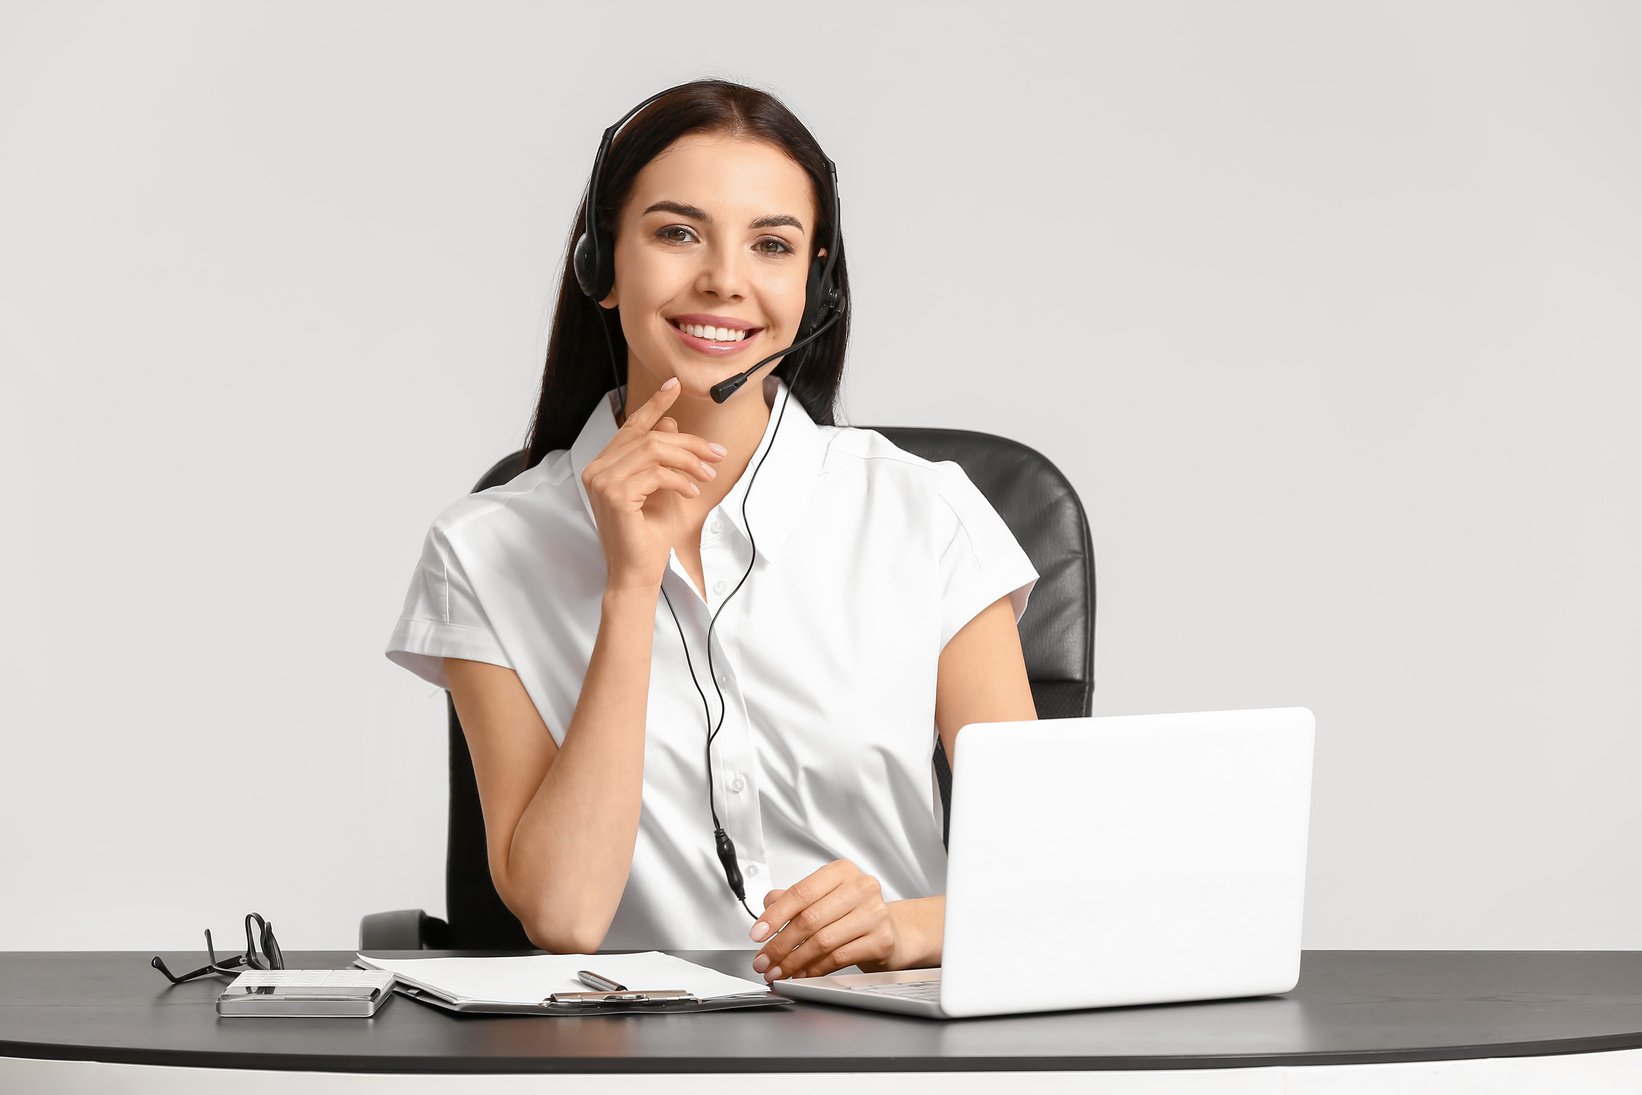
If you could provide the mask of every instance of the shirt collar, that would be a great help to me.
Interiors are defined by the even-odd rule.
[[[819,471],[825,446],[823,433],[782,379],[771,373],[762,384],[764,397],[771,410],[765,432],[745,471],[723,500],[706,516],[709,523],[716,517],[729,521],[740,534],[755,542],[758,556],[776,561],[803,511]],[[617,432],[616,413],[626,388],[625,384],[601,397],[571,448],[571,462],[577,489],[589,522],[597,528],[591,503],[580,474]],[[757,485],[748,497],[748,488],[756,473]],[[746,522],[741,515],[744,499],[747,512]],[[751,525],[754,535],[748,536],[747,525]]]

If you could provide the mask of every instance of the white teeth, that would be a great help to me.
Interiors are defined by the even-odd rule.
[[[688,325],[675,322],[675,326],[697,337],[720,342],[740,342],[748,335],[746,331],[720,327],[711,327],[699,325]]]

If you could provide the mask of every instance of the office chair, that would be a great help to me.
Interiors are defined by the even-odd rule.
[[[1092,543],[1086,515],[1070,483],[1050,461],[1029,447],[996,435],[964,430],[911,427],[871,427],[903,449],[932,461],[955,460],[1003,518],[1041,575],[1018,626],[1037,715],[1041,719],[1087,716],[1092,712],[1095,582]],[[467,949],[532,949],[524,928],[499,897],[490,876],[482,814],[471,761],[453,701],[447,691],[450,788],[446,875],[447,921],[415,909],[370,914],[361,919],[361,950]],[[475,492],[508,482],[523,469],[523,449],[497,462],[475,487]],[[951,769],[939,740],[932,755],[943,804],[950,819]],[[943,828],[943,844],[949,839],[949,824]]]

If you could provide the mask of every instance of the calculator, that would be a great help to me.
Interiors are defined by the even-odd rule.
[[[284,1016],[289,1017],[372,1016],[392,994],[395,979],[392,972],[352,968],[329,970],[252,970],[240,974],[217,999],[216,1010],[219,1016]]]

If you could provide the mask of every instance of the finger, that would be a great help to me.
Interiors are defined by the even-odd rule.
[[[772,931],[777,930],[801,910],[836,887],[841,878],[851,873],[859,873],[855,866],[844,860],[836,860],[822,866],[790,887],[765,908],[764,913],[751,929],[750,938],[757,942],[764,941]]]
[[[687,498],[694,498],[702,492],[698,483],[683,472],[671,468],[655,467],[635,475],[629,482],[636,495],[637,500],[641,505],[653,494],[660,490],[671,490]]]
[[[853,908],[847,915],[813,934],[783,960],[765,974],[766,980],[821,976],[862,962],[887,957],[892,950],[893,940],[886,917],[869,905],[861,905]]]
[[[754,962],[755,971],[762,972],[774,966],[789,966],[786,958],[811,936],[848,915],[851,910],[877,894],[864,886],[846,883],[836,887],[793,915],[779,931],[764,944]],[[858,880],[866,877],[858,874],[852,877]]]
[[[647,433],[654,427],[657,421],[676,399],[683,386],[675,376],[667,382],[639,407],[630,412],[617,432],[626,431],[636,433]]]
[[[652,433],[648,438],[630,446],[612,459],[612,470],[617,475],[635,476],[655,466],[673,468],[701,482],[707,482],[717,477],[717,469],[697,454],[696,450],[678,442],[679,435]]]
[[[669,416],[664,416],[658,420],[655,429],[656,431],[678,433],[678,425],[676,419]]]
[[[773,902],[789,891],[785,888],[778,888],[768,891],[763,900],[763,909],[767,915]],[[765,969],[770,963],[769,956],[761,950],[753,958],[754,963],[761,958],[765,959]],[[752,931],[756,933],[759,925],[755,925]],[[755,968],[755,973],[763,971]]]
[[[759,957],[766,960],[761,964],[755,957],[754,968],[768,977],[775,970],[791,971],[799,967],[794,964],[794,955],[815,954],[814,950],[806,952],[802,949],[819,936],[829,949],[839,943],[834,925],[845,921],[859,909],[871,910],[884,906],[876,879],[859,874],[795,915],[781,931],[764,946]]]
[[[641,510],[649,504],[651,497],[661,491],[673,492],[685,498],[693,498],[700,494],[700,488],[690,477],[675,469],[657,466],[642,469],[624,479],[618,479],[619,492],[608,496],[611,503],[624,509]],[[593,486],[601,492],[606,489],[598,484]]]
[[[665,418],[659,421],[656,428],[646,433],[617,434],[598,459],[612,465],[631,453],[661,453],[668,447],[680,449],[693,455],[704,463],[715,465],[724,459],[725,455],[712,447],[712,443],[697,435],[678,432],[676,420]],[[663,427],[662,423],[671,423],[670,428]]]

